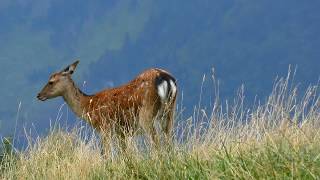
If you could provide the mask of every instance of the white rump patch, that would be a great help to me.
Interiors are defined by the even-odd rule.
[[[175,83],[171,80],[170,81],[171,91],[172,95],[175,95],[177,90]]]
[[[167,81],[164,80],[161,84],[158,85],[157,90],[158,88],[158,93],[162,101],[166,100],[167,99],[168,89],[168,85]]]

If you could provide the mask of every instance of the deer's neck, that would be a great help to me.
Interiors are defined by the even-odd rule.
[[[77,87],[73,81],[72,81],[66,91],[63,95],[63,97],[66,102],[72,110],[78,117],[83,118],[84,111],[85,111],[83,103],[84,102],[89,98],[91,97],[85,94]]]

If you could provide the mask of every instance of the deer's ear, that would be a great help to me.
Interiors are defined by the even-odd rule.
[[[69,75],[73,74],[73,73],[75,70],[79,62],[79,60],[76,61],[72,64],[68,66],[63,70],[62,71],[63,74],[66,74],[64,75],[71,74]]]

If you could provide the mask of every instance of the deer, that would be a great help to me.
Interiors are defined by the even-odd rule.
[[[164,134],[168,143],[172,137],[172,130],[174,121],[177,92],[178,90],[175,78],[168,72],[162,69],[156,68],[147,69],[133,79],[129,82],[120,86],[112,88],[108,88],[94,94],[88,95],[81,91],[71,77],[80,61],[78,60],[65,68],[61,71],[53,73],[49,78],[47,83],[38,94],[37,98],[42,101],[58,97],[62,97],[76,116],[85,121],[89,124],[105,138],[109,141],[103,144],[106,148],[109,148],[110,140],[114,132],[120,139],[122,143],[127,134],[131,134],[138,131],[138,129],[142,129],[152,143],[158,146],[160,142],[159,135],[155,126],[155,122],[158,121],[161,128],[160,132]],[[124,142],[120,147],[125,148]]]

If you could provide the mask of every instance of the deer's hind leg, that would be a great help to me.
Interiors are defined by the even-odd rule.
[[[159,147],[160,143],[160,139],[159,139],[158,135],[154,126],[154,117],[155,119],[153,108],[152,106],[141,107],[139,114],[139,124],[147,135],[149,139],[150,142],[157,147]]]
[[[160,120],[162,121],[161,126],[162,124],[162,130],[164,133],[166,143],[171,144],[172,144],[173,133],[173,129],[175,114],[176,101],[177,100],[173,99],[172,100],[165,104],[163,106],[162,116],[160,116]]]

